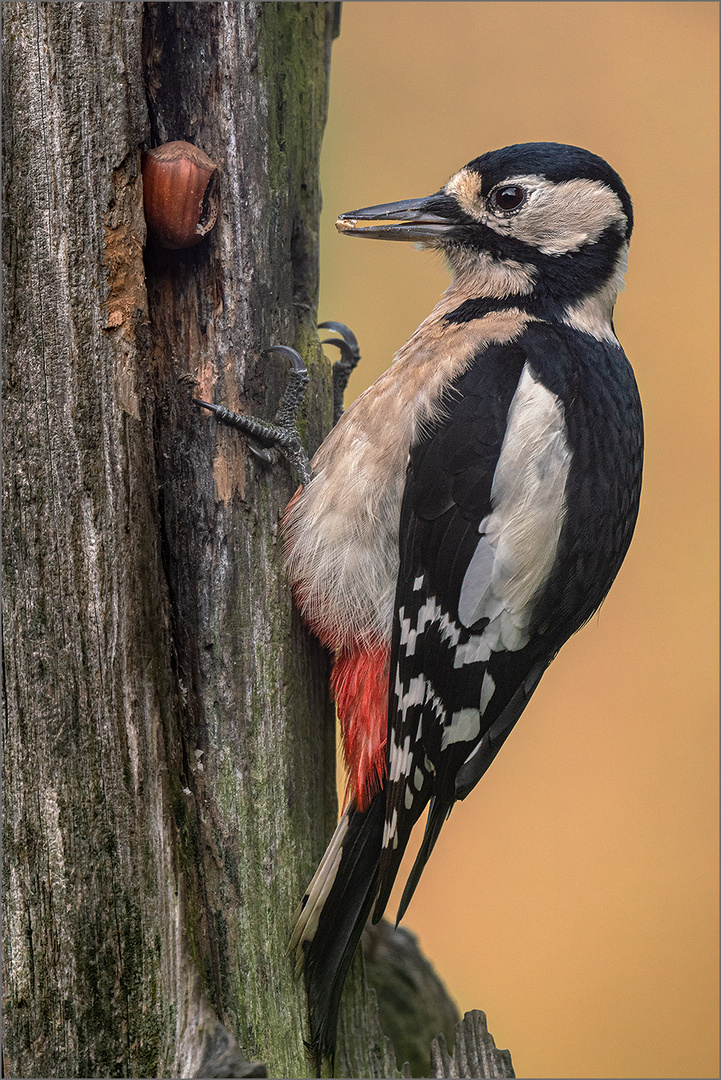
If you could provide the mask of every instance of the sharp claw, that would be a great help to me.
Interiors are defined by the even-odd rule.
[[[267,449],[257,446],[249,437],[246,441],[249,451],[259,460],[269,465],[275,464],[278,459],[278,452],[273,449]]]
[[[350,329],[344,324],[332,321],[327,321],[317,324],[319,328],[329,329],[340,334],[343,339],[352,350],[356,351],[360,348],[356,337]]]
[[[211,403],[196,398],[192,398],[193,403],[199,406],[207,409],[214,413],[217,413],[219,407]]]
[[[272,345],[265,351],[269,353],[273,352],[284,356],[291,361],[294,371],[301,372],[308,372],[301,357],[297,351],[290,347],[282,345]]]
[[[340,338],[323,339],[321,345],[333,344],[338,348],[341,354],[341,359],[333,363],[332,367],[333,375],[334,404],[333,413],[333,425],[337,423],[343,413],[343,401],[345,389],[349,381],[350,376],[360,360],[360,351],[357,339],[351,330],[344,324],[333,321],[326,321],[318,324],[319,328],[329,329],[339,334]]]
[[[242,426],[245,421],[244,417],[222,405],[218,405],[201,400],[202,399],[192,398],[193,403],[212,412],[218,420],[231,426]]]
[[[329,344],[333,344],[341,350],[342,358],[341,363],[344,363],[349,366],[354,366],[355,357],[352,348],[344,339],[326,339],[320,342],[321,345]]]

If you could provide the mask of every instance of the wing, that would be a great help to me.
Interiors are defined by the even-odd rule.
[[[402,916],[442,825],[457,798],[464,798],[487,768],[529,700],[553,654],[530,628],[534,604],[553,566],[565,512],[565,491],[571,456],[567,441],[563,406],[534,373],[520,344],[490,345],[444,395],[442,418],[411,448],[401,518],[400,570],[397,585],[391,659],[386,815],[375,920],[382,914],[412,828],[426,806],[431,803],[424,839],[404,894],[398,917]]]

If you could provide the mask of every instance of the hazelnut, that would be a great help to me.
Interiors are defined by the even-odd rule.
[[[142,166],[145,217],[149,232],[163,248],[178,249],[191,247],[199,243],[215,224],[218,210],[217,180],[215,175],[219,167],[201,150],[185,141],[173,141],[144,152]]]

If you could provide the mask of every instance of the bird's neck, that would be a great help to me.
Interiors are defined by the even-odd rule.
[[[559,322],[589,334],[598,340],[616,342],[612,321],[613,311],[618,292],[622,289],[627,262],[627,244],[623,243],[608,262],[605,275],[599,273],[599,266],[594,267],[594,274],[589,273],[583,255],[564,263],[557,261],[551,264],[555,274],[541,273],[536,265],[492,256],[486,253],[457,252],[449,259],[454,277],[434,313],[447,324],[464,323],[504,312],[517,311],[533,318],[552,323]],[[597,254],[589,250],[588,261]],[[594,281],[593,289],[585,283]]]

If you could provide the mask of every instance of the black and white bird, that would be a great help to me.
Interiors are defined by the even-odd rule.
[[[308,990],[312,1048],[318,1061],[334,1053],[339,1003],[346,973],[366,920],[382,916],[413,826],[428,806],[425,834],[399,906],[401,919],[450,810],[477,784],[519,718],[556,653],[602,604],[629,547],[639,507],[643,451],[642,412],[633,373],[613,330],[612,312],[624,275],[633,220],[631,200],[619,176],[600,158],[580,147],[534,142],[486,153],[459,170],[434,196],[343,213],[336,227],[352,236],[416,242],[445,254],[454,278],[442,299],[398,353],[392,365],[343,415],[312,461],[312,476],[291,501],[284,522],[290,576],[303,617],[334,655],[332,687],[341,721],[349,784],[346,808],[300,908],[292,944]]]

